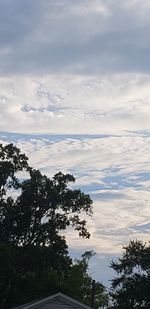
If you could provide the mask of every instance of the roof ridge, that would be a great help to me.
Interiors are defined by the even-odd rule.
[[[76,299],[72,298],[72,297],[62,293],[63,292],[59,292],[57,293],[44,298],[30,302],[31,303],[27,303],[23,305],[16,307],[13,308],[16,309],[28,309],[37,308],[35,307],[43,303],[54,300],[58,298],[62,298],[65,301],[79,306],[77,307],[81,309],[83,308],[84,309],[92,309],[91,307],[85,304],[80,301],[79,301]]]

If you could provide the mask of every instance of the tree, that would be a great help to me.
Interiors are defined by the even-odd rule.
[[[50,246],[56,250],[60,249],[65,243],[64,237],[60,236],[59,232],[65,229],[71,225],[79,232],[79,236],[89,238],[90,235],[86,228],[86,221],[80,219],[79,214],[84,213],[90,215],[92,214],[92,201],[89,196],[78,190],[72,190],[68,188],[68,184],[75,181],[75,179],[72,175],[68,174],[65,175],[60,172],[55,175],[51,180],[46,175],[42,175],[39,170],[35,170],[28,166],[27,157],[23,154],[21,154],[19,149],[11,144],[4,147],[0,145],[1,152],[0,153],[0,192],[1,196],[0,207],[0,243],[4,245],[14,245],[25,246],[30,245],[43,246],[45,245]],[[28,174],[27,179],[24,180],[17,178],[16,172],[25,170]],[[10,188],[16,189],[18,193],[16,200],[8,195]]]
[[[90,235],[86,227],[86,220],[81,218],[82,214],[92,215],[92,201],[90,197],[79,190],[74,190],[69,187],[69,183],[74,183],[75,179],[72,175],[59,172],[51,179],[29,166],[28,159],[17,147],[12,144],[4,146],[0,143],[0,262],[1,266],[0,273],[1,280],[0,285],[0,308],[8,308],[19,301],[21,303],[32,300],[33,298],[45,296],[57,290],[61,289],[72,264],[72,262],[68,254],[66,239],[62,234],[70,225],[79,232],[79,236],[89,238]],[[53,285],[49,283],[53,281]]]
[[[44,248],[42,247],[38,248],[35,246],[30,247],[0,246],[0,279],[0,308],[11,308],[17,305],[23,304],[49,295],[60,291],[64,278],[69,270],[72,262],[68,256],[60,257],[57,254],[55,257],[55,265],[53,258],[54,253],[49,250],[49,248]]]
[[[76,259],[74,263],[71,266],[70,270],[67,275],[63,288],[64,292],[73,297],[81,301],[90,306],[91,306],[92,300],[92,288],[93,280],[91,276],[88,274],[89,264],[90,259],[96,254],[92,251],[85,251],[87,252],[83,253],[80,260]],[[97,281],[96,280],[95,285],[94,291],[95,289],[94,297],[95,299],[94,304],[94,308],[99,308],[100,306],[104,306],[108,305],[108,296],[106,292],[106,290],[102,283],[101,283]]]
[[[110,266],[116,271],[117,275],[112,281],[112,287],[113,291],[111,294],[114,302],[115,308],[124,309],[142,309],[142,308],[146,309],[150,308],[150,245],[142,242],[142,241],[137,240],[135,241],[131,241],[128,246],[122,247],[124,248],[124,252],[121,258],[117,262],[113,261]]]
[[[6,191],[12,186],[16,187],[18,183],[17,179],[15,175],[17,172],[25,170],[29,171],[28,161],[27,163],[28,159],[24,153],[23,155],[17,147],[12,144],[7,144],[9,145],[4,146],[0,143],[0,196],[1,200],[4,195],[6,195]]]

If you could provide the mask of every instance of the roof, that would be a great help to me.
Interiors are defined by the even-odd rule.
[[[74,299],[73,298],[66,295],[62,293],[58,293],[51,296],[41,299],[37,301],[35,301],[31,303],[25,304],[18,307],[14,307],[17,309],[28,309],[44,308],[54,308],[53,304],[57,302],[59,302],[63,304],[66,304],[66,308],[84,309],[92,309],[92,308]],[[47,307],[47,305],[51,305],[51,307]],[[64,306],[63,308],[65,308]]]

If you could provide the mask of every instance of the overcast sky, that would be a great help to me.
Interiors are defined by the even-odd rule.
[[[31,0],[0,0],[0,138],[2,142],[15,142],[30,158],[31,164],[50,176],[59,170],[72,173],[76,176],[76,186],[89,193],[94,201],[94,216],[88,223],[91,234],[91,240],[87,241],[79,240],[76,234],[70,232],[67,237],[70,250],[74,256],[81,253],[83,249],[93,249],[98,253],[91,267],[100,281],[106,282],[111,273],[108,267],[108,260],[119,255],[123,244],[128,243],[130,239],[136,238],[148,240],[150,229],[150,79],[150,1],[142,0]]]

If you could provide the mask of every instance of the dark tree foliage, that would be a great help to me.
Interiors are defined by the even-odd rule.
[[[92,215],[92,201],[89,196],[78,190],[71,189],[68,185],[74,182],[75,178],[69,174],[65,175],[60,172],[51,179],[44,175],[38,170],[31,168],[28,164],[28,158],[16,147],[12,144],[4,146],[0,144],[0,266],[0,308],[11,308],[15,305],[20,304],[52,294],[59,291],[64,291],[69,294],[90,304],[90,291],[92,278],[87,274],[88,262],[87,256],[83,256],[81,261],[77,261],[74,265],[68,254],[68,247],[64,236],[61,233],[71,226],[78,231],[80,237],[90,238],[90,233],[87,231],[85,219],[81,219],[81,215]],[[104,288],[101,284],[97,283],[97,297],[104,298],[105,302]],[[70,289],[73,285],[76,291]]]
[[[39,170],[35,170],[28,166],[27,157],[16,147],[11,144],[10,145],[4,146],[0,145],[0,198],[0,245],[9,245],[26,246],[30,245],[43,246],[45,245],[50,246],[56,250],[64,246],[65,242],[64,237],[60,236],[59,232],[71,225],[79,232],[79,236],[89,238],[90,235],[86,228],[86,221],[80,219],[80,214],[83,213],[90,215],[92,214],[92,201],[89,196],[78,190],[72,190],[68,188],[68,184],[75,181],[75,178],[69,174],[65,175],[60,172],[55,175],[51,180],[46,175],[42,175]],[[21,171],[25,171],[28,172],[27,179],[24,180],[17,178],[17,172]],[[9,188],[17,189],[18,195],[16,200],[9,196]]]
[[[150,309],[150,245],[142,242],[142,241],[137,240],[135,241],[131,241],[128,246],[124,246],[124,252],[121,258],[117,262],[113,261],[110,266],[116,271],[117,275],[112,281],[112,287],[113,291],[111,294],[114,302],[115,308],[122,309]]]
[[[75,263],[73,263],[67,275],[63,288],[64,293],[66,293],[71,296],[90,306],[91,306],[92,302],[92,285],[93,281],[92,277],[88,274],[89,262],[89,261],[95,253],[92,251],[87,251],[82,255],[80,260],[75,259]],[[102,306],[107,306],[108,304],[108,296],[106,292],[106,290],[102,283],[98,282],[95,282],[95,285],[94,308],[97,309]]]
[[[60,290],[65,277],[70,268],[72,262],[68,255],[60,255],[47,247],[43,247],[29,246],[25,247],[7,246],[0,246],[0,290],[0,308],[11,308],[15,305],[23,304],[31,301],[57,292]]]

